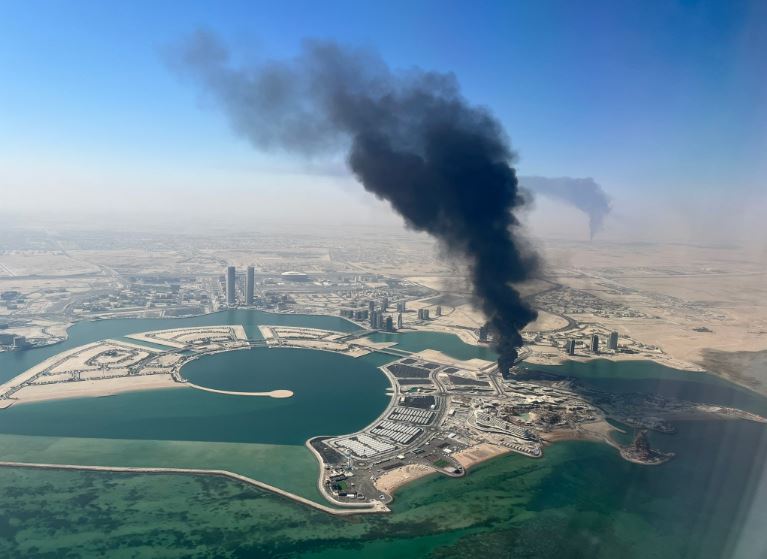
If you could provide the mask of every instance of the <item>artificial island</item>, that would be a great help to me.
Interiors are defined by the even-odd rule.
[[[235,472],[172,468],[93,467],[75,464],[31,464],[5,462],[1,465],[122,471],[174,472],[198,475],[222,475],[266,489],[334,514],[387,511],[395,489],[410,481],[435,472],[454,477],[464,476],[472,465],[511,451],[533,459],[542,457],[546,445],[564,439],[582,439],[610,443],[628,461],[650,465],[662,464],[673,455],[652,449],[644,432],[651,430],[666,432],[674,429],[668,421],[676,418],[707,417],[734,418],[764,422],[763,417],[741,410],[646,395],[616,395],[581,386],[577,381],[515,365],[509,372],[499,370],[496,362],[477,358],[462,360],[432,349],[412,352],[397,346],[397,341],[377,339],[369,327],[347,332],[283,325],[260,325],[258,339],[248,337],[242,325],[214,325],[149,331],[77,346],[53,356],[0,385],[0,408],[54,399],[110,396],[124,392],[169,388],[202,390],[234,397],[292,398],[294,392],[284,389],[256,392],[222,390],[190,382],[183,375],[183,366],[202,356],[254,348],[299,348],[337,353],[355,359],[375,352],[387,358],[379,370],[390,380],[389,403],[375,421],[354,433],[320,433],[305,442],[319,463],[318,488],[331,506],[325,506]],[[610,434],[617,430],[608,419],[638,430],[633,443],[621,444]]]

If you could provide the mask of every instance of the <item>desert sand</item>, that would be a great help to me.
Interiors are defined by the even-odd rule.
[[[611,438],[610,434],[618,430],[603,419],[592,423],[582,424],[576,429],[558,429],[542,435],[544,441],[550,443],[566,440],[588,440],[598,442],[604,442],[613,446],[618,446],[616,442]]]
[[[166,388],[184,388],[185,384],[176,382],[170,374],[122,377],[41,385],[27,385],[14,393],[11,401],[16,405],[25,403],[72,398],[95,397],[109,396],[121,393]]]
[[[480,444],[469,447],[454,454],[453,457],[467,470],[473,466],[494,457],[509,453],[511,450],[503,446],[489,443],[480,443]]]
[[[428,361],[449,365],[454,365],[461,368],[471,370],[479,370],[494,365],[494,363],[483,359],[475,358],[468,360],[461,360],[453,358],[439,351],[430,349],[415,353],[414,355]]]

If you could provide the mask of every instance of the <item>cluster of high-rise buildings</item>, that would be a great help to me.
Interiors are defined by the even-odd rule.
[[[389,304],[388,297],[382,297],[380,308],[376,308],[375,301],[371,300],[368,304],[368,316],[371,329],[382,330],[390,332],[394,332],[394,320],[392,316],[386,314]],[[397,311],[399,311],[397,315],[397,329],[401,329],[403,325],[403,321],[402,314],[405,309],[405,301],[397,302]]]
[[[339,310],[339,314],[343,317],[358,321],[364,321],[369,319],[370,314],[368,309],[344,308]]]
[[[396,310],[393,314],[388,314],[389,308],[389,302],[388,297],[382,297],[379,305],[377,305],[375,300],[369,300],[367,309],[353,308],[341,308],[340,315],[346,318],[359,321],[367,320],[371,329],[379,330],[383,330],[391,332],[403,328],[404,324],[403,314],[406,312],[406,301],[400,301],[396,303]],[[422,317],[421,310],[417,316]]]
[[[236,306],[238,302],[237,285],[237,276],[235,266],[228,266],[225,272],[225,279],[226,301],[228,306]],[[247,306],[253,306],[255,299],[255,270],[253,266],[247,266],[246,279],[244,294],[244,304]]]
[[[618,342],[619,336],[617,331],[612,331],[609,335],[607,342],[607,350],[618,351]],[[600,339],[597,334],[593,334],[590,339],[589,348],[590,352],[597,355],[600,351]],[[565,345],[565,350],[568,355],[575,355],[576,351],[576,340],[572,339],[568,339]]]
[[[350,308],[344,308],[340,309],[340,315],[347,318],[358,321],[367,320],[371,329],[390,331],[395,331],[395,324],[397,329],[402,329],[404,325],[403,314],[406,310],[406,301],[400,301],[396,303],[396,319],[394,314],[387,314],[389,307],[389,302],[388,297],[383,297],[379,305],[377,305],[375,300],[368,300],[368,309]]]
[[[30,345],[26,338],[22,336],[10,333],[0,333],[0,346],[5,346],[12,350],[25,349]]]

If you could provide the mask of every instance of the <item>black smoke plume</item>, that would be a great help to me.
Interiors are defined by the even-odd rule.
[[[566,177],[552,178],[532,176],[528,177],[519,177],[522,187],[539,194],[552,198],[561,200],[584,212],[589,217],[590,235],[591,239],[602,229],[605,217],[609,214],[611,208],[610,199],[599,184],[591,178],[574,178]]]
[[[260,149],[276,148],[309,156],[346,150],[348,166],[366,190],[389,202],[411,228],[429,233],[442,243],[449,254],[467,261],[476,302],[489,320],[503,364],[513,361],[522,342],[520,330],[537,316],[511,284],[528,279],[536,268],[536,260],[519,236],[519,224],[512,211],[523,203],[512,161],[514,157],[501,124],[485,109],[467,104],[453,75],[416,70],[393,72],[378,56],[367,51],[345,48],[331,42],[306,41],[298,57],[282,61],[267,61],[237,66],[230,61],[230,53],[212,36],[201,32],[171,53],[171,65],[199,83],[229,118],[234,129]]]

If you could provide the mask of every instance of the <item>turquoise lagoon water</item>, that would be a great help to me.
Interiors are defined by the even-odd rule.
[[[29,557],[385,557],[669,558],[755,558],[767,556],[767,482],[763,473],[767,454],[767,430],[762,423],[705,420],[676,422],[678,433],[652,436],[653,445],[678,455],[664,466],[648,467],[624,462],[612,447],[589,442],[564,442],[547,447],[540,461],[511,454],[478,466],[464,479],[448,479],[435,475],[410,484],[396,495],[391,516],[336,518],[227,480],[173,476],[128,475],[0,469],[0,556]],[[309,352],[308,365],[301,350],[254,350],[224,353],[190,363],[183,372],[203,384],[220,388],[255,389],[288,388],[296,390],[293,414],[287,401],[237,397],[184,402],[194,390],[174,389],[94,399],[20,406],[0,412],[0,459],[83,462],[83,456],[101,464],[114,459],[129,465],[151,461],[165,463],[229,464],[254,476],[316,499],[316,464],[302,445],[302,437],[330,429],[350,430],[357,423],[376,416],[386,403],[386,381],[374,367],[387,358],[376,354],[360,361],[322,352]],[[763,411],[767,402],[760,396],[709,375],[676,371],[649,362],[593,362],[529,368],[576,379],[597,389],[657,393]],[[159,321],[119,321],[108,334],[96,335],[80,324],[75,345],[109,336],[180,325],[175,319],[159,326]],[[431,347],[461,358],[478,356],[442,334],[427,339]],[[428,342],[408,334],[397,336],[401,348],[416,350]],[[250,333],[262,316],[232,317],[230,324],[250,319]],[[230,312],[202,318],[216,325]],[[23,358],[0,355],[0,367]],[[290,418],[305,411],[312,424]],[[264,315],[265,323],[276,323],[275,315]],[[318,317],[315,326],[322,327],[329,317]],[[313,390],[330,396],[314,400]],[[321,407],[329,399],[335,406]]]
[[[312,350],[254,348],[204,356],[187,364],[181,372],[199,385],[242,391],[266,391],[278,388],[294,390],[294,397],[286,399],[225,395],[184,388],[172,388],[121,394],[107,397],[61,400],[13,406],[0,414],[0,460],[101,465],[164,466],[231,470],[274,484],[313,499],[322,500],[316,489],[317,463],[303,444],[312,436],[322,434],[332,435],[355,431],[369,424],[387,406],[389,382],[376,367],[392,358],[378,355],[355,359],[337,354]],[[258,324],[276,324],[322,328],[351,332],[359,327],[338,317],[270,314],[256,311],[229,311],[187,319],[108,320],[79,323],[70,329],[69,340],[53,346],[0,355],[0,372],[6,379],[65,349],[102,339],[150,330],[200,325],[243,324],[250,339],[261,339]]]
[[[22,351],[0,353],[0,382],[6,381],[42,361],[67,349],[107,338],[120,338],[130,334],[162,329],[217,325],[242,325],[250,339],[258,340],[262,339],[258,329],[258,325],[277,325],[310,327],[345,332],[352,332],[360,329],[357,325],[340,317],[312,315],[279,314],[253,310],[227,310],[211,314],[185,318],[151,319],[110,319],[78,322],[68,329],[68,339],[58,344]]]

